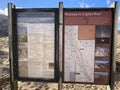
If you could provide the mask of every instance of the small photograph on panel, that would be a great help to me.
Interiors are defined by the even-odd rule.
[[[107,60],[96,60],[95,63],[95,71],[101,71],[102,72],[110,70],[109,69],[109,61]]]
[[[27,26],[26,26],[22,24],[18,24],[17,26],[18,34],[27,34]]]
[[[108,72],[95,72],[95,82],[101,82],[101,85],[103,83],[107,83],[108,81],[108,74],[109,76]]]
[[[27,35],[18,35],[18,42],[23,43],[27,43],[28,42]]]
[[[110,30],[111,32],[110,28],[111,29],[109,25],[97,25],[96,28],[96,38],[105,38],[110,37],[110,32],[111,34]]]
[[[27,58],[28,56],[28,49],[26,44],[19,44],[18,49],[18,57],[21,58]]]
[[[96,38],[95,42],[97,43],[95,44],[109,44],[110,40],[110,38]]]
[[[109,56],[109,48],[107,47],[99,47],[99,46],[95,48],[95,56],[100,57],[104,57]]]
[[[49,69],[54,69],[54,63],[53,62],[49,62]]]
[[[28,77],[28,61],[19,61],[19,77]]]

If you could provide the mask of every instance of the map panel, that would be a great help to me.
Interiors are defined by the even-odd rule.
[[[94,82],[94,61],[95,47],[94,49],[95,45],[95,28],[94,26],[90,26],[93,27],[88,29],[88,26],[72,26],[66,25],[65,28],[65,52],[64,50],[65,54],[64,61],[65,68],[64,73],[65,75],[64,80],[68,82]],[[79,38],[81,34],[77,33],[80,32],[82,32],[83,28],[86,29],[86,35],[87,33],[92,34],[89,36],[92,36],[91,40],[86,38],[85,38],[84,37],[86,36],[82,35],[83,36],[84,40],[81,40],[82,38],[79,40]],[[93,32],[91,33],[87,32],[88,30],[89,32],[89,30]],[[84,39],[86,39],[85,41]]]

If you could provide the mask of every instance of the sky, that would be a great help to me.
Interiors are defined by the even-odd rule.
[[[11,2],[12,3],[18,8],[58,8],[59,6],[59,2],[63,2],[64,3],[64,7],[67,8],[67,7],[72,8],[98,8],[96,7],[101,8],[108,8],[113,2],[118,1],[119,3],[119,17],[118,22],[119,20],[118,24],[119,22],[118,26],[118,30],[120,30],[120,0],[0,0],[0,14],[4,14],[7,15],[7,4]]]

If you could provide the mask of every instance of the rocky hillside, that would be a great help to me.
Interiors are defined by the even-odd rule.
[[[3,36],[7,36],[8,34],[8,17],[4,15],[0,15],[0,37]]]
[[[116,61],[118,61],[117,64],[119,65],[120,65],[120,30],[118,30],[118,36],[117,40],[118,38],[117,43],[117,56]],[[120,71],[120,66],[119,69]],[[118,63],[119,62],[119,64]]]
[[[118,40],[117,47],[120,48],[120,31],[118,31]]]

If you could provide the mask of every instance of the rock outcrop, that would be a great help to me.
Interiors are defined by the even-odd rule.
[[[0,37],[3,36],[7,36],[8,34],[8,17],[4,15],[0,15]]]

